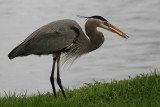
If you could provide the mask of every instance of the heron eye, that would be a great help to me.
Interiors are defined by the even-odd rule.
[[[104,25],[108,26],[109,25],[111,24],[106,21],[104,23]]]

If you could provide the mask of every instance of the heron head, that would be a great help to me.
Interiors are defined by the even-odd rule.
[[[117,34],[122,37],[127,39],[128,38],[129,38],[126,34],[111,24],[104,18],[101,16],[93,16],[89,17],[79,16],[81,17],[90,19],[94,20],[95,24],[96,22],[97,27],[99,27],[107,30]]]

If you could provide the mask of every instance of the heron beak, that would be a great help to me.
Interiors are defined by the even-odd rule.
[[[110,31],[115,33],[127,39],[129,38],[127,35],[120,30],[114,26],[110,24],[109,26],[108,24],[108,27]]]
[[[107,25],[101,24],[100,28],[101,27],[105,29],[115,33],[124,38],[128,39],[129,37],[124,33],[120,30],[114,26],[110,24]]]

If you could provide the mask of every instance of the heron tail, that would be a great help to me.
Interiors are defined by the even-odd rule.
[[[9,59],[13,59],[18,56],[20,55],[21,51],[21,47],[23,43],[22,43],[19,45],[11,51],[8,55]]]

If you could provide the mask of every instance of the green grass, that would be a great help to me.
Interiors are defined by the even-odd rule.
[[[65,89],[66,95],[67,95],[67,99],[65,99],[60,91],[57,92],[57,99],[56,97],[55,99],[53,94],[48,92],[43,94],[39,93],[36,95],[26,96],[28,95],[16,95],[15,93],[11,95],[7,95],[2,97],[0,97],[0,107],[52,107],[102,107],[107,107],[105,106],[114,107],[129,107],[127,106],[136,107],[160,107],[160,74],[155,69],[155,71],[149,74],[142,74],[133,78],[129,77],[129,79],[127,80],[122,80],[118,81],[114,80],[110,83],[101,83],[96,81],[92,84],[93,83],[87,83],[82,87],[78,89],[71,90],[69,89]]]

